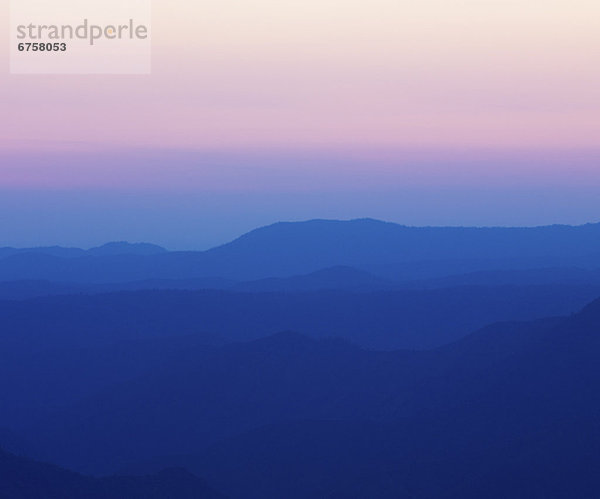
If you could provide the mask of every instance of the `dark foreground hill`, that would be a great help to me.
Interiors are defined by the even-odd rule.
[[[225,497],[211,489],[202,481],[187,471],[180,469],[167,469],[151,475],[135,477],[131,476],[117,476],[102,478],[92,478],[51,465],[26,459],[9,454],[0,450],[0,497],[7,499],[161,499],[169,498],[188,499],[221,499]]]
[[[600,350],[600,302],[596,302],[577,316],[565,320],[495,326],[432,354],[432,358],[416,362],[402,377],[389,371],[393,381],[371,385],[371,392],[361,399],[380,408],[378,414],[362,415],[354,420],[332,418],[272,425],[224,440],[201,454],[169,460],[183,463],[191,469],[209,464],[208,476],[213,484],[224,484],[233,470],[243,470],[237,482],[225,488],[235,497],[322,497],[509,498],[592,498],[600,496],[600,477],[597,472],[600,460],[600,374],[597,361]]]
[[[491,326],[450,345],[426,352],[371,352],[338,340],[315,340],[291,332],[255,341],[210,349],[189,348],[153,371],[115,384],[76,403],[41,415],[37,423],[16,430],[28,435],[57,462],[99,471],[113,465],[149,472],[151,467],[182,466],[202,474],[214,488],[238,498],[372,497],[567,498],[600,496],[600,479],[596,472],[600,459],[600,305],[599,300],[572,317]]]

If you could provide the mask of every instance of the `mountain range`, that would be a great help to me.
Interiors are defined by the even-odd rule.
[[[34,353],[63,348],[82,348],[106,345],[116,342],[191,335],[210,336],[224,342],[253,340],[285,330],[294,330],[315,338],[340,337],[364,347],[383,350],[432,348],[457,340],[476,329],[497,321],[528,320],[573,313],[600,295],[600,285],[577,285],[553,284],[530,286],[466,286],[434,289],[398,290],[363,292],[332,290],[289,292],[237,292],[217,290],[184,291],[180,290],[150,290],[87,294],[60,295],[23,300],[0,301],[0,316],[2,323],[0,334],[0,359],[3,352],[12,359],[16,352]]]
[[[600,483],[592,469],[600,457],[596,439],[600,410],[598,358],[600,351],[600,301],[595,301],[573,316],[520,323],[498,323],[446,346],[423,352],[377,352],[364,350],[341,340],[315,340],[296,333],[282,333],[251,342],[219,346],[184,347],[143,374],[136,374],[51,411],[47,407],[18,429],[33,438],[51,460],[81,470],[148,474],[165,467],[180,466],[201,474],[215,488],[232,497],[398,497],[399,491],[418,497],[594,497]]]
[[[369,498],[560,499],[600,497],[600,429],[600,224],[527,228],[414,228],[367,219],[343,222],[319,220],[277,224],[252,231],[230,243],[207,251],[173,252],[151,244],[112,243],[88,250],[69,248],[0,249],[0,454],[0,497],[15,499],[59,497],[116,499],[181,497],[246,499]]]
[[[29,280],[45,280],[63,282],[108,283],[137,281],[152,279],[175,279],[217,278],[245,281],[305,274],[336,266],[348,266],[369,271],[384,279],[409,280],[441,277],[475,271],[559,267],[599,268],[600,264],[600,223],[577,226],[554,226],[530,228],[462,228],[410,227],[368,219],[347,221],[317,220],[293,223],[280,223],[254,230],[229,243],[206,251],[168,252],[156,246],[116,243],[88,251],[56,248],[31,250],[0,249],[0,281]]]

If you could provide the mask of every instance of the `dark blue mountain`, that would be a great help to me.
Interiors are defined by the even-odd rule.
[[[59,347],[86,347],[110,344],[119,341],[203,334],[211,334],[225,341],[251,340],[285,330],[296,330],[316,338],[341,337],[365,347],[389,350],[397,348],[428,348],[448,343],[492,322],[510,320],[529,320],[554,315],[572,313],[600,294],[600,286],[590,285],[572,286],[560,285],[518,287],[514,286],[485,287],[481,286],[426,290],[399,290],[358,293],[342,291],[251,293],[220,291],[144,291],[101,294],[57,296],[20,301],[0,301],[0,351],[10,355],[17,349],[26,352],[37,352]]]
[[[189,352],[174,362],[44,418],[33,434],[54,450],[54,440],[63,444],[54,459],[80,463],[81,455],[114,464],[124,458],[147,464],[132,465],[130,470],[176,464],[203,471],[209,482],[232,497],[247,498],[309,497],[524,498],[598,497],[600,489],[597,467],[600,463],[600,372],[596,366],[600,349],[600,300],[573,316],[526,323],[509,323],[493,325],[450,345],[427,352],[369,352],[338,340],[318,341],[293,333],[284,333],[249,343],[226,346],[212,351]]]
[[[270,278],[253,281],[240,282],[228,288],[239,291],[260,292],[289,292],[331,290],[341,290],[359,292],[364,292],[394,289],[399,287],[397,283],[375,276],[367,272],[350,267],[342,266],[336,266],[307,274],[283,278]]]
[[[217,268],[226,264],[239,275],[250,270],[255,273],[260,270],[269,277],[297,274],[338,265],[364,268],[384,278],[434,277],[485,269],[535,268],[568,262],[579,262],[598,267],[600,255],[600,224],[590,224],[578,227],[566,226],[553,226],[530,228],[494,228],[410,227],[368,219],[347,221],[316,220],[298,223],[279,223],[253,231],[228,244],[208,251],[207,256]],[[430,272],[432,267],[437,267],[435,275],[423,275],[418,266],[424,266]]]
[[[37,280],[0,281],[0,300],[19,300],[60,295],[72,295],[83,294],[90,295],[124,291],[161,290],[223,290],[236,289],[238,282],[219,278],[199,278],[178,280],[166,279],[154,279],[139,281],[95,284],[78,282],[72,283]],[[341,282],[335,289],[344,289],[345,282]],[[293,290],[294,279],[290,279],[290,291]],[[246,283],[239,283],[243,286]],[[322,287],[317,285],[317,289]]]
[[[429,290],[470,286],[499,287],[515,286],[524,287],[565,285],[566,289],[592,287],[600,287],[600,270],[573,268],[550,268],[511,270],[490,270],[430,279],[407,281],[392,281],[358,269],[340,266],[320,270],[312,273],[284,278],[270,278],[252,281],[235,281],[221,278],[173,279],[152,279],[129,282],[103,283],[71,283],[34,280],[0,281],[0,300],[19,300],[57,295],[84,294],[98,294],[123,291],[162,290],[226,290],[258,293],[273,292],[292,293],[328,290],[364,293],[387,290]]]
[[[9,499],[164,499],[168,497],[186,499],[221,499],[225,497],[209,488],[204,482],[185,470],[179,469],[167,469],[152,475],[136,477],[130,476],[115,476],[103,478],[92,478],[62,469],[56,466],[30,460],[7,453],[0,449],[0,497]]]
[[[213,484],[225,483],[234,470],[244,470],[236,482],[225,487],[235,497],[330,497],[499,498],[546,498],[599,497],[600,481],[596,469],[600,462],[600,377],[596,360],[600,350],[600,300],[572,318],[528,324],[498,324],[453,345],[430,353],[431,357],[412,361],[411,369],[404,372],[412,379],[407,383],[396,373],[390,385],[372,385],[377,394],[369,399],[369,404],[395,389],[402,406],[395,406],[391,396],[385,406],[396,415],[350,421],[346,418],[296,421],[267,426],[222,440],[199,455],[157,460],[185,463],[190,469],[210,463],[207,475]]]
[[[88,252],[80,258],[65,258],[51,254],[23,252],[0,259],[0,280],[47,280],[61,282],[109,283],[157,279],[190,279],[212,277],[243,281],[304,274],[334,266],[352,266],[375,272],[384,279],[401,280],[438,277],[481,270],[523,269],[557,266],[600,267],[600,223],[577,226],[554,226],[531,228],[463,228],[409,227],[367,219],[342,222],[321,220],[297,223],[279,223],[253,231],[225,245],[203,252],[167,252],[145,247],[125,252],[111,247],[94,256]]]
[[[97,294],[120,291],[159,290],[225,290],[249,292],[290,292],[332,290],[366,292],[399,288],[398,284],[372,275],[367,272],[349,267],[333,267],[308,274],[282,278],[272,278],[253,281],[240,282],[219,278],[175,279],[152,279],[129,282],[103,283],[72,283],[37,280],[0,281],[0,300],[16,300],[57,295],[82,294]]]
[[[39,280],[21,280],[17,281],[0,281],[0,300],[19,300],[56,295],[66,295],[73,294],[88,293],[92,291],[94,286],[81,283],[68,283],[54,282]]]
[[[242,254],[264,264],[272,267],[271,274],[290,273],[284,269],[286,259],[315,268],[339,265],[350,265],[438,260],[495,259],[522,259],[544,257],[568,258],[600,253],[600,224],[589,224],[576,227],[559,225],[529,228],[410,227],[368,219],[347,221],[316,220],[297,223],[280,223],[254,230],[230,243],[206,252],[212,256],[235,258]]]
[[[398,287],[409,288],[432,289],[459,286],[497,286],[516,285],[521,286],[554,284],[577,285],[587,285],[600,283],[600,270],[596,269],[566,268],[550,268],[507,270],[489,270],[449,276],[439,278],[400,283]]]
[[[26,250],[0,249],[0,298],[0,336],[0,445],[29,459],[0,451],[0,497],[219,497],[214,488],[235,499],[374,498],[600,498],[600,369],[600,300],[591,301],[600,295],[600,224],[530,228],[412,228],[370,220],[343,222],[317,220],[303,223],[284,223],[258,229],[226,245],[204,252],[168,252],[155,246],[114,243],[88,251],[57,248]],[[116,472],[122,476],[91,478]]]
[[[524,438],[535,460],[546,445],[553,445],[557,432],[573,438],[577,432],[595,436],[600,412],[600,373],[596,368],[600,347],[600,300],[574,316],[526,323],[508,323],[491,326],[448,346],[426,352],[370,352],[339,340],[314,340],[296,333],[282,333],[268,338],[216,348],[191,347],[174,354],[161,367],[120,382],[56,411],[38,413],[32,428],[19,428],[52,454],[52,460],[71,466],[104,468],[112,463],[141,460],[150,455],[189,454],[208,445],[264,426],[306,420],[381,422],[401,430],[398,438],[408,438],[402,428],[424,431],[423,440],[435,458],[438,444],[428,432],[441,426],[449,430],[436,436],[441,445],[452,445],[452,459],[460,455],[461,441],[476,446],[468,452],[485,452],[485,446],[501,449],[504,444]],[[560,445],[572,451],[577,442],[560,440]],[[541,447],[534,446],[537,438],[544,438]],[[240,463],[232,459],[230,472]]]

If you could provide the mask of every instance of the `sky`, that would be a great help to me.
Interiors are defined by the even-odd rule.
[[[148,75],[9,75],[7,24],[0,25],[0,246],[71,245],[87,247],[111,240],[151,241],[174,249],[204,248],[219,244],[255,227],[282,220],[371,217],[413,225],[525,225],[596,222],[600,217],[600,4],[595,0],[372,0],[368,2],[349,0],[223,0],[215,1],[154,0],[152,24],[152,73]],[[7,2],[0,7],[0,19],[9,19]]]

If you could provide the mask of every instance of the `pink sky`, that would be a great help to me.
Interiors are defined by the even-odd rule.
[[[93,142],[107,146],[154,146],[205,149],[290,147],[295,148],[393,147],[588,148],[597,147],[600,109],[600,5],[597,1],[577,0],[516,1],[512,0],[423,0],[419,1],[375,0],[368,2],[333,0],[307,0],[303,2],[279,0],[200,2],[154,1],[152,76],[23,76],[0,74],[0,99],[3,119],[0,125],[1,144],[24,140]],[[0,36],[4,57],[7,52],[7,36]]]
[[[397,192],[412,188],[451,191],[461,200],[468,191],[482,203],[477,189],[555,189],[565,185],[571,193],[597,187],[600,180],[600,4],[595,0],[369,0],[276,0],[200,2],[155,0],[153,4],[153,73],[149,76],[8,75],[8,25],[0,24],[0,139],[0,188],[3,192],[96,190],[177,193],[307,193],[339,193],[349,203],[350,193]],[[300,208],[300,202],[289,209],[252,218],[266,222],[286,218],[306,218],[320,213]],[[334,211],[403,221],[391,201],[388,209]],[[589,197],[583,205],[561,221],[581,222],[591,218]],[[500,193],[487,213],[504,210]],[[0,18],[9,19],[6,1],[0,8]],[[467,209],[455,223],[468,222]],[[538,215],[522,221],[545,221]],[[518,221],[517,216],[506,216],[507,223]],[[565,198],[564,207],[579,201]],[[435,216],[422,221],[435,223]]]

